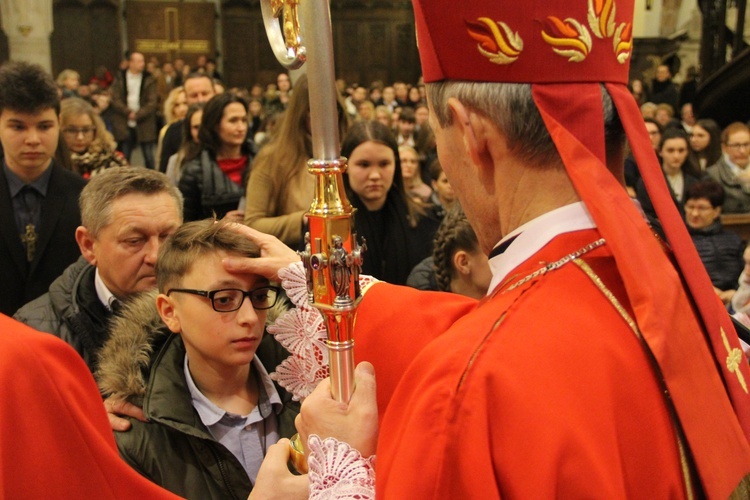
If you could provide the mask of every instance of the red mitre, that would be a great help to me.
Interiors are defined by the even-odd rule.
[[[567,0],[509,1],[467,1],[415,0],[414,5],[418,43],[422,60],[424,81],[457,80],[499,82],[543,83],[548,82],[615,82],[627,84],[628,79],[628,64],[632,50],[632,0],[592,0],[588,2]]]
[[[484,82],[531,83],[533,98],[574,186],[612,252],[634,312],[637,331],[646,344],[675,409],[700,478],[699,488],[710,497],[727,497],[750,471],[750,395],[750,371],[729,317],[718,298],[671,197],[638,108],[626,87],[632,46],[633,0],[413,0],[417,35],[425,83],[447,80]],[[608,90],[622,123],[642,177],[675,257],[676,266],[670,261],[625,190],[606,165],[601,85]]]

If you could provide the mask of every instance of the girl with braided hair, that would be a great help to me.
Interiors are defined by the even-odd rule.
[[[485,296],[491,280],[491,274],[488,262],[488,257],[480,250],[477,237],[460,206],[456,206],[447,213],[436,234],[433,253],[433,264],[437,286],[439,290],[456,293],[479,299]]]
[[[414,267],[409,275],[406,285],[421,290],[444,291],[455,293],[478,299],[485,296],[490,283],[491,275],[487,256],[480,250],[477,237],[460,206],[456,203],[447,213],[437,231],[434,242],[433,253]]]

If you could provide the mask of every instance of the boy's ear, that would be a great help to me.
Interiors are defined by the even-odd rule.
[[[156,299],[156,305],[160,316],[167,327],[174,333],[181,333],[181,327],[179,317],[177,313],[174,299],[164,294],[159,294]]]

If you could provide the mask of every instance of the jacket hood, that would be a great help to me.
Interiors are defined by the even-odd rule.
[[[99,366],[95,376],[101,392],[105,396],[112,396],[142,406],[153,352],[171,332],[166,327],[159,316],[156,306],[156,298],[159,293],[155,290],[138,295],[123,305],[122,312],[112,320],[109,339],[100,351]]]
[[[158,351],[170,335],[174,335],[161,320],[156,305],[157,290],[141,293],[123,304],[122,312],[112,320],[110,328],[110,337],[100,351],[98,369],[95,375],[100,391],[106,397],[113,396],[142,407],[154,354]],[[285,301],[280,299],[274,307],[268,311],[266,324],[273,322],[286,307]]]

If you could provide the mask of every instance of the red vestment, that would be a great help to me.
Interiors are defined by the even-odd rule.
[[[416,307],[408,299],[414,293],[379,283],[367,292],[359,311],[355,331],[357,358],[372,361],[376,369],[379,405],[386,403],[378,444],[377,493],[380,498],[404,498],[418,496],[428,498],[677,498],[686,497],[685,474],[678,447],[677,430],[660,383],[662,377],[629,319],[633,317],[616,266],[606,245],[591,251],[579,259],[585,266],[571,262],[510,289],[529,274],[599,239],[596,229],[559,235],[508,275],[492,294],[467,315],[462,308],[467,301],[446,295],[443,299],[433,295],[433,304]],[[735,475],[735,457],[716,457],[727,470],[727,483]],[[396,315],[369,322],[373,312],[385,310]],[[401,347],[392,365],[395,345],[413,347],[411,354]],[[725,484],[728,493],[738,485]]]
[[[123,461],[119,456],[112,431],[94,379],[80,356],[68,345],[52,335],[39,333],[26,326],[0,314],[0,435],[0,498],[125,499],[144,499],[179,498],[145,479]]]

